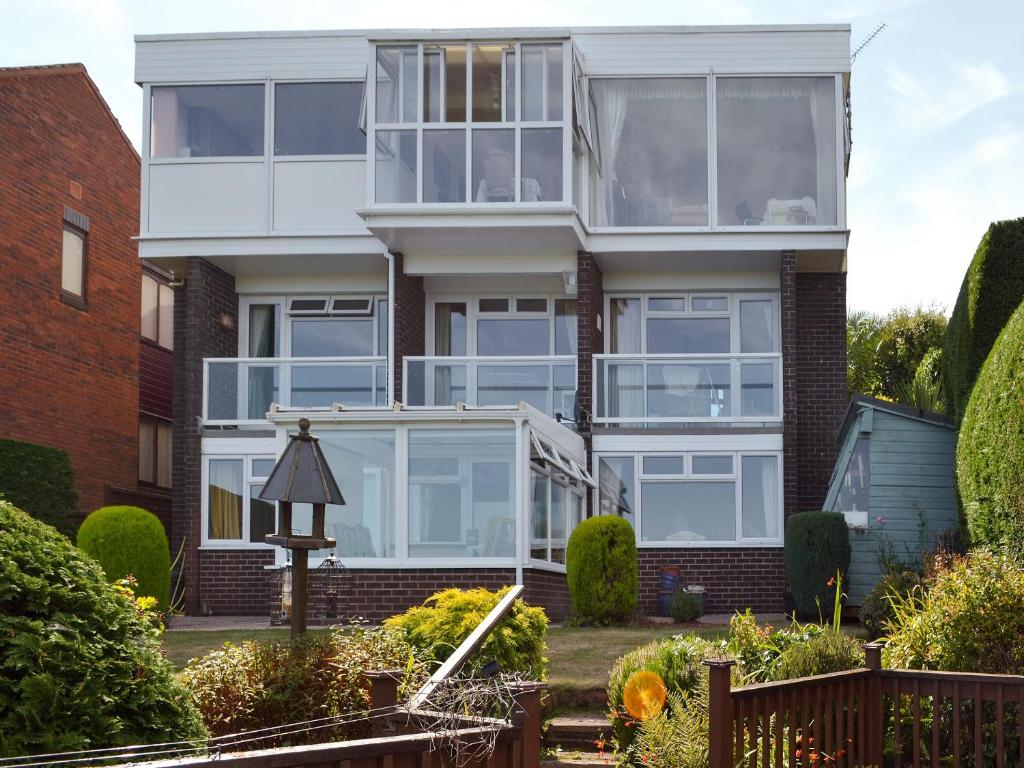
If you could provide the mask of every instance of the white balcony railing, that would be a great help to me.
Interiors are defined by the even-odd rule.
[[[576,387],[576,358],[572,356],[551,356],[547,357],[405,357],[403,364],[403,385],[405,406],[447,407],[460,402],[475,406],[515,405],[524,401],[552,417],[559,413],[569,419],[573,418]]]
[[[387,397],[386,372],[387,362],[385,357],[362,357],[358,358],[208,358],[204,361],[203,418],[207,425],[256,424],[265,423],[265,416],[272,402],[287,407],[325,408],[337,403],[352,407],[385,406]]]
[[[594,355],[594,423],[649,426],[682,423],[777,422],[782,419],[782,362],[780,354],[636,355],[602,355]]]

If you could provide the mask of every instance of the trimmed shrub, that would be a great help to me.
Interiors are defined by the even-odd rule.
[[[959,420],[964,416],[976,379],[1000,332],[1024,298],[1024,218],[992,223],[983,237],[966,273],[943,340],[943,373],[948,412]]]
[[[698,597],[684,590],[679,590],[673,596],[670,606],[670,614],[674,621],[681,623],[686,623],[694,621],[702,615],[702,610],[701,603]]]
[[[295,643],[245,641],[240,645],[225,644],[223,648],[190,662],[182,672],[181,679],[190,691],[208,729],[215,736],[309,720],[365,712],[370,707],[370,689],[366,671],[401,669],[405,674],[399,693],[401,697],[425,678],[422,665],[415,663],[410,645],[395,630],[354,628],[308,635]],[[282,737],[274,736],[246,745],[245,749],[304,744],[370,736],[367,720]]]
[[[722,652],[718,645],[695,635],[674,637],[649,643],[626,654],[617,660],[610,673],[607,689],[611,720],[618,752],[633,756],[633,744],[637,734],[637,722],[625,710],[624,693],[628,680],[638,671],[648,671],[656,673],[664,683],[671,701],[672,697],[693,693],[699,688],[706,688],[706,672],[702,662],[706,658],[715,658],[721,656]]]
[[[206,736],[199,714],[162,653],[158,630],[123,590],[109,584],[99,566],[52,528],[0,500],[0,756],[100,748],[132,744],[200,739]]]
[[[900,571],[886,574],[871,590],[860,609],[859,617],[872,639],[881,637],[885,631],[886,624],[894,618],[894,612],[892,598],[898,596],[905,598],[921,585],[921,580],[918,574],[913,571]]]
[[[74,485],[74,472],[69,455],[64,450],[7,439],[0,439],[0,496],[33,517],[53,527],[70,538],[74,536],[77,519],[76,505],[78,498]]]
[[[434,594],[423,603],[385,621],[385,626],[399,631],[415,650],[418,659],[434,667],[443,663],[509,591],[507,587],[495,592],[482,588],[463,590],[451,588]],[[503,672],[521,672],[539,681],[544,679],[547,661],[544,656],[548,620],[542,608],[529,606],[521,600],[516,600],[509,614],[491,633],[470,662],[477,668],[496,661]]]
[[[168,542],[163,525],[157,517],[144,509],[132,506],[108,506],[96,510],[87,517],[80,527],[77,537],[78,547],[97,560],[107,574],[108,580],[115,581],[131,576],[137,581],[137,594],[156,598],[160,610],[167,611],[170,594],[170,574],[171,566]]]
[[[1024,456],[1024,302],[1006,325],[979,375],[961,424],[956,453],[956,467],[959,492],[968,531],[973,542],[993,545],[1008,544],[1020,551],[1024,543]]]
[[[639,583],[637,550],[633,528],[625,519],[612,515],[601,515],[586,519],[572,532],[567,546],[566,561],[567,578],[575,621],[581,624],[605,625],[623,623],[634,615],[637,607]]]
[[[843,633],[829,629],[802,642],[793,643],[780,655],[774,671],[776,681],[844,671],[864,666],[864,657],[860,641]]]
[[[966,556],[947,558],[928,581],[926,592],[918,590],[905,597],[893,597],[894,617],[890,623],[882,660],[887,667],[1011,674],[1024,674],[1024,565],[1007,551],[978,548]]]
[[[843,575],[848,571],[851,553],[848,528],[842,514],[815,511],[794,514],[787,520],[784,554],[787,577],[799,615],[810,618],[817,618],[830,609],[834,602],[836,587],[835,578],[837,570]]]

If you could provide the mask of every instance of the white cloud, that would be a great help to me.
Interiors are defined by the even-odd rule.
[[[886,81],[894,99],[897,111],[907,124],[921,128],[939,128],[953,124],[978,109],[1010,94],[1014,89],[1011,82],[996,65],[990,62],[968,63],[949,61],[941,77],[916,76],[893,62],[885,66]]]

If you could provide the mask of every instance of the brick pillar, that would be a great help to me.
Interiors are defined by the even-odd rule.
[[[187,538],[185,564],[186,611],[192,615],[200,609],[198,549],[201,541],[201,430],[199,422],[202,413],[203,359],[207,357],[236,357],[238,353],[238,297],[235,292],[234,277],[201,258],[187,258],[184,286],[175,289],[174,320],[174,364],[172,502],[172,556],[178,553],[183,536]]]
[[[798,273],[796,277],[796,360],[798,385],[797,424],[799,453],[797,468],[798,491],[797,503],[801,511],[821,509],[838,451],[836,434],[845,412],[847,399],[846,320],[846,273]]]
[[[783,382],[784,501],[784,512],[786,516],[798,512],[798,483],[797,479],[799,459],[798,428],[798,406],[796,348],[796,255],[794,250],[781,252],[780,288]]]
[[[394,273],[394,287],[395,295],[390,299],[393,303],[395,319],[394,336],[394,396],[397,401],[405,402],[403,387],[403,360],[405,356],[421,356],[425,354],[425,293],[422,276],[408,276],[404,271],[404,256],[400,253],[392,254]]]
[[[577,397],[579,411],[593,415],[593,355],[604,352],[603,332],[605,327],[603,281],[602,272],[593,255],[588,252],[577,252],[577,287],[578,356]],[[586,446],[588,464],[593,474],[591,427],[587,424],[581,426],[580,431]],[[587,495],[588,512],[594,514],[592,493]]]

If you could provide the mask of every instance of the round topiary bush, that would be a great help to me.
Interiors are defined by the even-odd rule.
[[[80,527],[77,537],[78,547],[99,562],[111,583],[131,575],[137,580],[137,595],[156,597],[160,610],[167,610],[170,596],[170,572],[171,566],[168,542],[162,523],[155,515],[141,508],[130,506],[108,506],[96,510],[87,517]]]
[[[815,511],[794,514],[787,520],[784,554],[787,577],[798,613],[801,617],[818,618],[819,614],[830,614],[834,602],[837,571],[844,575],[849,567],[851,552],[848,527],[843,516],[836,513]]]
[[[1008,322],[994,345],[976,381],[961,424],[956,453],[957,480],[968,531],[974,543],[997,545],[1004,543],[1019,551],[1024,547],[1024,473],[1024,304],[1020,305]]]
[[[51,527],[35,520],[9,503],[0,500],[0,756],[87,749],[133,744],[199,739],[207,734],[185,688],[176,682],[172,666],[162,654],[158,631],[130,599],[108,583],[100,567]]]
[[[684,590],[679,590],[673,596],[670,605],[670,614],[675,622],[684,623],[693,622],[702,615],[702,607],[699,598],[695,595]]]
[[[625,622],[636,613],[639,584],[636,542],[633,528],[625,519],[612,515],[600,515],[583,521],[571,534],[566,551],[567,578],[574,617],[579,623],[607,625]]]

